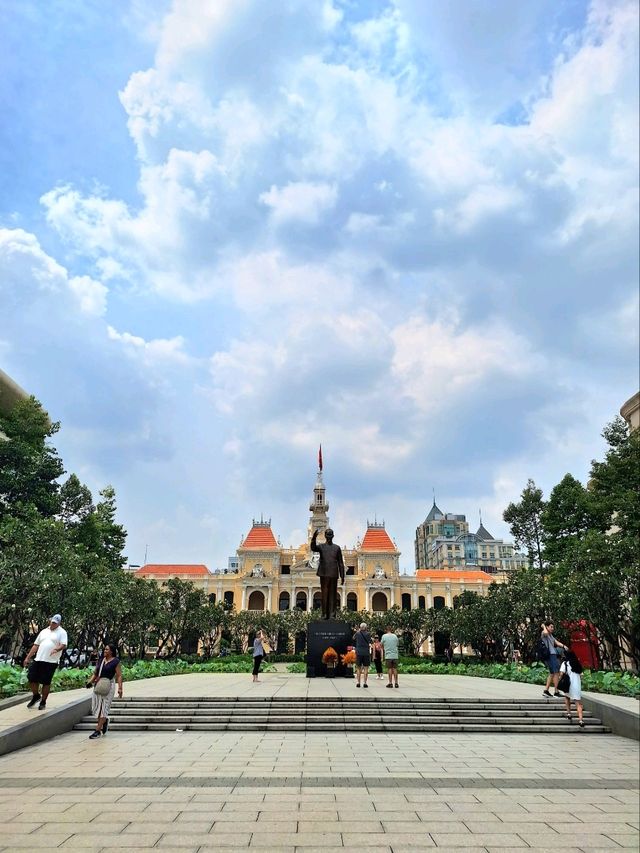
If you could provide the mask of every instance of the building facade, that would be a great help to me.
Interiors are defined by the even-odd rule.
[[[631,430],[634,430],[640,428],[640,392],[638,392],[624,403],[620,410],[620,414],[628,424]]]
[[[466,569],[472,571],[479,570],[488,574],[497,575],[507,574],[525,567],[527,563],[527,557],[516,550],[514,545],[493,537],[480,521],[480,525],[476,533],[471,533],[465,515],[443,513],[433,500],[433,505],[424,522],[416,528],[415,549],[415,559],[416,571],[423,569],[436,570]]]
[[[271,519],[255,520],[226,569],[210,571],[203,565],[194,566],[148,565],[137,571],[139,576],[163,582],[171,576],[190,580],[207,594],[239,610],[282,612],[295,608],[308,612],[320,607],[320,581],[309,564],[311,536],[316,529],[321,530],[319,542],[329,524],[329,506],[321,469],[317,475],[310,504],[306,541],[297,547],[284,547],[273,532]],[[466,590],[485,595],[491,583],[503,581],[507,575],[442,560],[440,565],[423,566],[412,575],[400,574],[400,552],[382,521],[367,522],[361,539],[351,548],[342,547],[346,573],[344,585],[338,584],[339,606],[355,611],[384,612],[395,606],[405,610],[452,607],[455,596]],[[464,516],[457,516],[451,535],[470,535]]]

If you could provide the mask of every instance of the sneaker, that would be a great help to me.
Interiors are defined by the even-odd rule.
[[[572,720],[572,715],[570,714],[566,714],[566,718],[571,724]]]
[[[362,687],[361,686],[360,683],[357,683],[356,686],[358,688]]]
[[[397,683],[393,686],[395,686],[395,688],[399,688],[399,684]]]
[[[38,706],[38,710],[40,710],[41,711],[46,709],[46,702],[41,700]]]
[[[39,694],[35,694],[37,695],[32,695],[32,697],[28,703],[26,707],[31,708],[40,701],[41,698]]]
[[[547,690],[544,690],[543,692],[543,696],[550,698],[552,698],[552,694]]]
[[[580,728],[584,728],[585,726],[585,724],[583,720],[580,720],[578,724]]]
[[[554,695],[554,698],[562,698],[562,694],[560,692],[556,691],[553,695]]]
[[[393,684],[387,684],[386,687],[389,688],[393,688]]]
[[[364,689],[368,688],[368,684],[366,683],[364,683],[363,686],[363,688],[366,688]]]
[[[105,735],[106,735],[108,730],[109,721],[110,720],[106,719],[103,727],[102,734]]]
[[[89,739],[95,739],[101,737],[101,732],[96,730],[92,732],[92,733],[89,737]]]

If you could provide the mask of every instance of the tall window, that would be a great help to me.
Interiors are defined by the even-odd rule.
[[[411,594],[407,593],[403,593],[401,597],[401,607],[403,611],[407,611],[411,610]]]
[[[377,592],[373,595],[371,604],[373,612],[386,612],[388,609],[388,605],[387,598],[385,594],[381,592]]]
[[[445,608],[445,598],[442,596],[435,596],[433,600],[434,604],[435,611],[441,610]]]
[[[224,594],[224,604],[229,607],[232,607],[234,603],[234,595],[233,591],[226,591]]]
[[[296,610],[307,611],[307,594],[303,591],[299,591],[296,596]]]
[[[426,610],[426,605],[425,596],[419,596],[418,599],[418,608],[422,610]]]
[[[289,610],[290,606],[290,596],[288,592],[284,591],[280,593],[279,600],[279,611],[281,612]]]
[[[357,612],[358,607],[357,594],[350,591],[347,596],[347,601],[346,605],[348,610],[352,612]]]
[[[250,594],[248,604],[248,609],[256,611],[265,611],[265,598],[263,593],[259,590],[255,590]]]

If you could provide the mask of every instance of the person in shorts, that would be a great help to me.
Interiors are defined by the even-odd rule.
[[[568,647],[557,640],[553,637],[554,624],[550,621],[543,623],[541,637],[542,642],[547,646],[548,654],[547,665],[549,672],[543,694],[546,698],[553,698],[549,689],[553,681],[554,689],[554,697],[559,698],[562,696],[558,689],[558,684],[560,676],[560,660],[557,649],[561,648],[568,652]]]
[[[354,635],[354,639],[356,654],[356,668],[357,678],[356,687],[360,688],[362,679],[362,684],[363,688],[368,688],[367,680],[369,667],[371,662],[370,654],[371,642],[371,636],[367,629],[366,623],[361,623],[358,630]]]
[[[381,639],[381,642],[387,667],[389,683],[387,684],[387,688],[399,688],[398,679],[399,638],[388,625]]]
[[[383,657],[383,648],[378,635],[373,638],[372,649],[372,656],[376,671],[376,679],[383,679],[383,669],[382,665]]]
[[[54,614],[50,620],[49,627],[40,631],[32,647],[26,656],[23,665],[28,668],[28,675],[32,696],[27,706],[31,708],[39,702],[38,709],[44,711],[49,693],[52,678],[68,642],[67,632],[61,627],[61,614]],[[43,692],[38,691],[41,685]],[[35,661],[30,662],[35,655]]]

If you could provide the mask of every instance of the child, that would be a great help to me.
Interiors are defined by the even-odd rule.
[[[581,699],[581,675],[583,668],[575,653],[569,649],[567,653],[566,658],[560,666],[560,671],[561,677],[564,673],[568,674],[570,681],[569,689],[565,696],[566,717],[570,722],[572,721],[571,708],[571,701],[575,700],[579,724],[582,729],[585,726],[583,718],[583,707]]]

